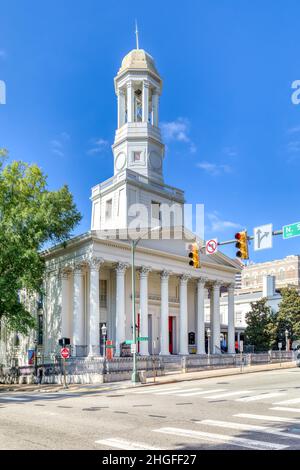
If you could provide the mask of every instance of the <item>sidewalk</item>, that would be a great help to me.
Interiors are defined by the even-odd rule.
[[[289,368],[296,368],[296,363],[294,360],[293,362],[279,363],[258,365],[248,366],[243,366],[242,373],[240,367],[230,368],[216,369],[206,370],[191,372],[185,372],[177,373],[166,375],[160,377],[156,377],[155,382],[157,384],[169,384],[184,381],[200,380],[202,379],[227,376],[244,374],[267,371],[288,369]],[[147,378],[147,385],[153,384],[155,379],[151,378]]]
[[[280,364],[279,363],[248,366],[244,366],[242,370],[238,367],[232,368],[215,369],[198,371],[192,372],[170,373],[166,375],[154,378],[152,377],[146,379],[146,384],[140,384],[134,385],[139,387],[152,385],[169,384],[185,381],[199,380],[203,379],[253,373],[287,369],[292,368],[296,368],[296,364],[294,361]],[[0,384],[0,393],[15,392],[34,392],[49,393],[65,391],[66,392],[79,392],[92,393],[98,391],[110,391],[130,388],[135,386],[128,380],[125,381],[94,384],[70,384],[66,390],[62,385],[54,384],[32,385],[24,385]]]

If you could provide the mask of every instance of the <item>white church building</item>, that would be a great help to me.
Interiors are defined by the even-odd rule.
[[[107,325],[107,340],[112,341],[114,356],[123,355],[125,341],[132,339],[132,296],[131,241],[129,236],[134,230],[138,219],[141,239],[136,248],[135,260],[137,336],[149,339],[138,343],[138,350],[141,355],[158,354],[164,355],[175,354],[186,355],[191,353],[206,354],[208,346],[211,353],[220,353],[220,338],[225,336],[228,352],[235,353],[234,281],[236,273],[240,271],[238,263],[219,252],[211,256],[200,255],[200,269],[189,266],[187,242],[198,238],[184,228],[184,191],[165,184],[163,171],[164,147],[159,126],[159,100],[162,90],[162,81],[152,57],[142,49],[134,49],[124,57],[114,82],[118,108],[118,122],[113,145],[114,175],[109,179],[94,186],[91,191],[92,214],[90,231],[45,251],[46,269],[43,298],[33,308],[39,320],[39,331],[36,339],[40,356],[44,362],[52,361],[59,352],[59,338],[70,338],[72,356],[96,356],[102,354],[101,326]],[[19,338],[18,346],[9,350],[20,365],[27,364],[27,350],[33,348],[33,338]],[[220,295],[228,291],[226,313],[220,313]],[[205,305],[209,302],[209,318],[205,318]],[[148,227],[160,227],[150,235]],[[166,212],[170,214],[169,223],[164,223]]]

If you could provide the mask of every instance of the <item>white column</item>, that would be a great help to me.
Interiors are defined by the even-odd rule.
[[[228,286],[228,353],[234,354],[235,352],[235,321],[234,300],[234,285],[232,284]]]
[[[125,323],[126,319],[125,314],[125,274],[127,267],[127,265],[123,263],[118,263],[116,266],[116,345],[115,343],[116,351],[116,355],[120,356],[120,349],[121,343],[125,342]]]
[[[154,126],[158,127],[159,123],[159,95],[158,90],[154,90],[152,96],[152,113],[153,111],[152,122],[153,126]]]
[[[96,356],[100,354],[100,329],[99,331],[100,323],[100,306],[99,283],[99,271],[101,264],[104,261],[100,258],[92,257],[90,261],[90,278],[89,301],[89,356]]]
[[[142,106],[142,121],[144,122],[148,122],[149,116],[149,83],[145,81],[143,81],[143,90],[142,101],[143,99]]]
[[[125,123],[125,94],[123,90],[119,89],[118,92],[118,128],[122,127]]]
[[[81,355],[85,352],[78,347],[85,345],[84,336],[84,302],[83,279],[83,264],[77,264],[74,268],[74,280],[73,303],[73,345],[75,348],[75,355]]]
[[[139,275],[140,273],[140,336],[144,337],[148,337],[148,275],[151,268],[143,266],[140,270]],[[140,341],[140,354],[145,356],[149,355],[149,345],[148,341]]]
[[[212,349],[214,354],[219,354],[220,352],[220,297],[220,288],[221,284],[219,282],[215,282],[213,285],[212,289],[213,303],[213,315],[212,338]]]
[[[131,81],[127,83],[127,122],[129,122],[129,123],[134,121],[134,93],[133,84]]]
[[[189,277],[188,275],[181,275],[180,278],[180,305],[179,328],[180,338],[179,351],[179,355],[189,355],[188,346],[188,323],[187,300],[187,284]]]
[[[168,290],[169,276],[169,272],[164,270],[161,274],[161,305],[160,328],[160,355],[170,355],[169,348],[169,294]]]
[[[68,317],[69,315],[69,272],[67,271],[62,271],[61,274],[61,284],[62,282],[61,289],[61,337],[68,337],[69,331]]]
[[[203,278],[199,278],[197,284],[197,323],[196,321],[197,327],[196,339],[197,349],[197,354],[206,354],[205,347],[205,281],[207,281]]]

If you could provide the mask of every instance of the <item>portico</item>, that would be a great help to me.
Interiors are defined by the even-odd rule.
[[[148,341],[140,341],[138,354],[147,356],[151,353],[163,355],[175,354],[186,355],[192,353],[207,354],[206,333],[207,327],[211,329],[210,353],[220,353],[220,323],[220,291],[228,290],[228,352],[233,353],[235,333],[234,316],[233,286],[230,280],[230,267],[224,269],[223,278],[217,278],[203,266],[204,273],[190,268],[184,257],[181,261],[173,260],[171,254],[165,262],[166,268],[162,269],[159,250],[151,250],[151,254],[146,255],[147,247],[141,247],[137,252],[136,287],[137,336],[148,337]],[[113,341],[114,356],[124,355],[124,341],[132,339],[130,245],[125,242],[115,242],[99,240],[93,252],[89,246],[75,261],[58,257],[53,269],[49,268],[49,278],[58,276],[60,298],[56,301],[60,307],[60,323],[55,337],[70,337],[73,355],[78,357],[87,356],[99,356],[102,338],[100,329],[102,324],[106,324],[108,331],[107,339]],[[204,314],[204,302],[210,301],[210,317],[208,322]],[[189,333],[194,334],[195,344],[189,344]],[[105,294],[99,287],[105,284]],[[113,259],[122,256],[123,260],[119,261]],[[46,319],[46,326],[52,322]],[[141,263],[142,258],[147,262]],[[99,252],[101,248],[102,257]]]

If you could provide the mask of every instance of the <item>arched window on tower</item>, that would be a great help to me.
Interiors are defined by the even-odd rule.
[[[142,122],[142,91],[139,89],[137,89],[134,94],[134,110],[135,122]]]

